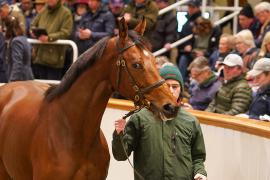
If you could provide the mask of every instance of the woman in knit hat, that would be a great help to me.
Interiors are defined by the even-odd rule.
[[[140,174],[134,173],[135,180],[143,179],[164,179],[164,174],[166,174],[166,179],[173,179],[177,180],[182,179],[206,180],[206,172],[204,166],[205,156],[206,154],[203,136],[199,122],[194,116],[186,112],[183,108],[179,108],[177,116],[174,118],[163,122],[151,112],[145,108],[131,116],[128,122],[123,119],[115,120],[115,130],[113,134],[112,149],[114,158],[119,161],[123,161],[127,159],[127,157],[124,152],[121,140],[128,155],[133,151],[134,155],[134,169]],[[160,74],[165,80],[171,91],[177,100],[183,89],[183,80],[177,66],[166,65],[160,69]]]

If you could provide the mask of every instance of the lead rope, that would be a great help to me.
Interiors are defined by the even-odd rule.
[[[135,173],[139,178],[139,179],[144,180],[144,178],[134,167],[130,160],[127,152],[125,148],[123,140],[123,136],[121,134],[120,138],[121,144],[124,151],[126,157],[130,165],[133,169],[133,170]],[[143,107],[140,107],[140,108],[133,110],[129,112],[124,116],[121,118],[125,119],[135,113],[139,112]],[[121,132],[122,134],[124,133],[122,132]]]

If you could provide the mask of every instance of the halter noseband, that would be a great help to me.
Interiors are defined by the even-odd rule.
[[[149,102],[145,99],[144,94],[148,93],[154,89],[162,85],[165,81],[163,79],[147,87],[143,88],[139,87],[137,84],[135,79],[130,72],[126,64],[126,61],[123,56],[123,52],[136,45],[137,44],[139,44],[139,40],[135,41],[130,44],[125,45],[123,48],[120,48],[118,43],[120,42],[118,41],[117,40],[116,46],[119,54],[119,58],[117,60],[116,64],[118,68],[116,83],[116,87],[118,91],[120,83],[121,75],[121,69],[124,68],[128,75],[128,77],[132,85],[133,89],[135,92],[134,102],[135,106],[143,107],[145,106],[149,106]]]

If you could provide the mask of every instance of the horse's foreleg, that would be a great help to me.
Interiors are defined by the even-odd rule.
[[[0,164],[0,179],[3,180],[12,180],[12,179],[7,172],[5,167],[1,159]]]

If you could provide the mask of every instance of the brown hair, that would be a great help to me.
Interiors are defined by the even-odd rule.
[[[193,32],[196,34],[200,35],[204,34],[208,34],[212,31],[213,27],[213,26],[210,20],[203,17],[199,17],[195,20],[195,24],[193,28]]]
[[[18,19],[12,16],[8,16],[5,20],[6,31],[5,36],[7,39],[11,39],[17,36],[24,35],[23,30]]]

